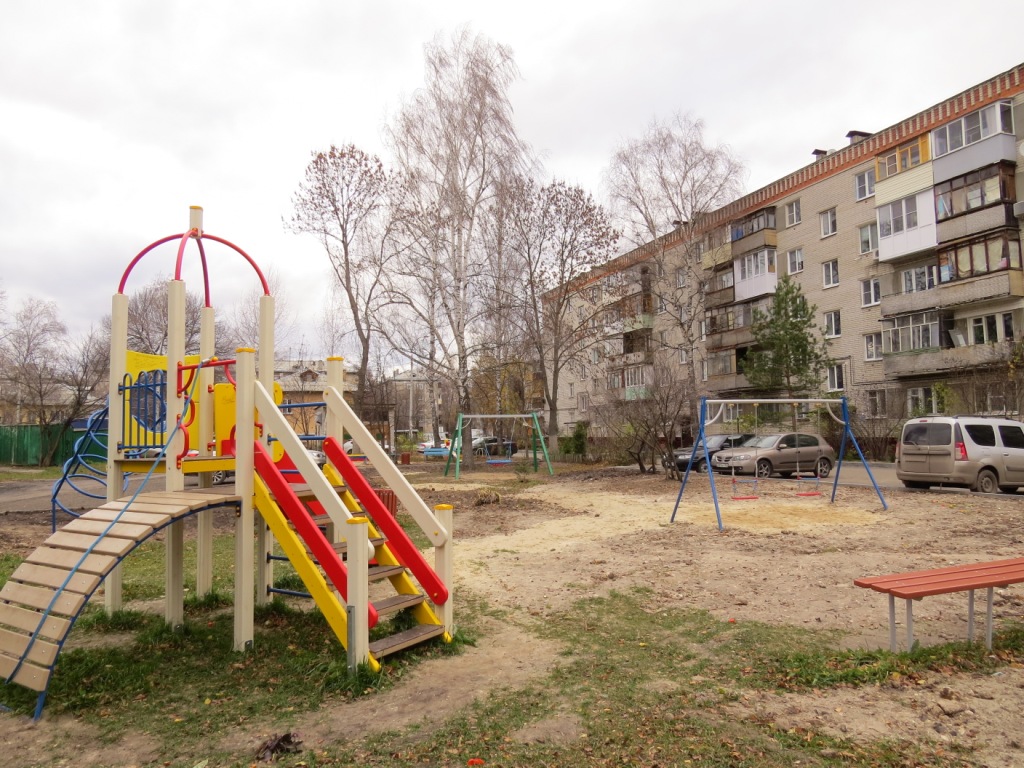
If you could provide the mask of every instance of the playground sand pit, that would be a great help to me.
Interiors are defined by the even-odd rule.
[[[459,481],[417,468],[409,477],[429,504],[450,503],[455,506],[456,570],[455,601],[482,600],[511,616],[510,622],[486,619],[478,644],[457,657],[432,660],[411,670],[395,689],[292,718],[289,726],[313,749],[336,741],[340,723],[360,723],[368,734],[417,725],[416,738],[423,738],[475,698],[543,676],[562,660],[558,644],[538,639],[529,629],[585,597],[647,588],[650,609],[704,608],[720,619],[834,630],[844,648],[888,648],[887,599],[852,585],[856,577],[1018,556],[1024,551],[1024,497],[886,491],[887,511],[870,488],[839,488],[835,504],[830,504],[831,485],[823,483],[818,497],[797,496],[796,483],[762,483],[756,500],[732,501],[729,485],[719,481],[723,530],[719,530],[707,478],[691,479],[673,522],[669,522],[680,486],[663,475],[644,476],[619,469],[569,471],[534,483],[518,483],[515,473],[474,472]],[[910,741],[957,744],[973,748],[972,759],[985,766],[1024,765],[1024,669],[1003,666],[996,675],[927,674],[913,686],[884,686],[788,694],[745,692],[728,708],[728,715],[867,741],[894,735]],[[14,765],[37,765],[40,755],[66,756],[73,765],[119,764],[126,743],[101,747],[98,737],[88,763],[58,735],[63,718],[47,719],[34,728],[0,717],[0,745],[27,757]],[[965,638],[966,596],[929,597],[915,605],[915,637],[924,645]],[[244,753],[281,726],[270,719],[221,734],[214,747]],[[29,539],[39,531],[24,513],[0,518],[0,547]],[[1024,589],[996,590],[995,620],[1022,619]],[[578,727],[563,721],[537,724],[544,738],[569,741],[578,738]],[[134,735],[139,754],[146,755],[146,737]],[[89,738],[76,732],[76,743]]]

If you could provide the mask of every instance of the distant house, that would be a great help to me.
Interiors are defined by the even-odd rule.
[[[323,402],[323,393],[327,385],[327,366],[325,360],[278,360],[275,365],[274,381],[282,390],[282,409],[295,430],[301,435],[323,434],[325,411],[324,405],[311,405]],[[355,370],[346,367],[344,394],[346,401],[351,403],[356,386]],[[287,406],[299,406],[291,408]]]

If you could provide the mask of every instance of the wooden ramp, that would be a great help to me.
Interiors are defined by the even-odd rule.
[[[35,716],[40,715],[46,690],[61,648],[77,618],[106,575],[131,551],[167,525],[202,510],[239,504],[239,497],[210,489],[194,491],[145,493],[107,503],[82,515],[54,533],[17,568],[0,591],[0,675],[8,682],[13,682],[40,693]]]

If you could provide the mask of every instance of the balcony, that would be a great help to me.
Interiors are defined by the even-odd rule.
[[[651,329],[654,325],[654,315],[646,312],[622,319],[622,332],[627,333],[638,330],[645,329]]]
[[[741,327],[719,332],[712,332],[708,334],[706,345],[708,350],[733,348],[739,346],[750,346],[753,342],[753,334],[750,327]]]
[[[1012,213],[1012,204],[999,204],[944,220],[938,222],[937,237],[940,244],[954,241],[1000,228],[1016,226],[1016,220]]]
[[[942,284],[937,287],[940,297],[939,306],[948,307],[1008,297],[1024,297],[1024,272],[1017,270],[1005,270]]]
[[[733,257],[735,257],[764,247],[777,248],[777,231],[773,228],[764,228],[743,237],[737,240],[733,240],[731,244],[731,252]]]
[[[707,383],[710,391],[719,394],[740,390],[749,390],[751,386],[744,374],[735,374],[716,375],[710,376]]]
[[[651,360],[651,353],[641,351],[615,355],[609,355],[607,358],[608,362],[611,367],[625,367],[649,363]]]
[[[732,252],[730,246],[727,244],[709,250],[704,252],[702,256],[702,267],[707,270],[713,271],[715,268],[732,261]]]
[[[972,278],[945,283],[941,283],[932,289],[910,293],[897,293],[883,296],[879,307],[882,317],[890,317],[933,309],[953,307],[960,305],[1013,297],[1024,297],[1024,272],[1017,270],[1005,270]],[[894,282],[899,273],[893,274]]]
[[[705,298],[705,307],[708,309],[731,304],[735,301],[735,290],[733,285],[725,288],[708,293]]]
[[[925,374],[932,374],[951,371],[963,371],[1005,362],[1011,347],[1005,344],[980,344],[953,348],[931,349],[884,355],[883,360],[884,373],[887,378],[916,377]]]

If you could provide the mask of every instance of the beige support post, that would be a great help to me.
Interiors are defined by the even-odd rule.
[[[259,301],[259,341],[257,367],[257,375],[260,382],[268,392],[273,393],[274,373],[274,300],[272,296],[262,295]],[[266,605],[270,599],[269,588],[273,586],[274,578],[274,561],[269,558],[273,554],[274,540],[269,527],[261,517],[256,517],[257,539],[255,547],[257,562],[255,601],[257,605]],[[263,445],[269,447],[268,436],[265,432],[257,437]]]
[[[242,500],[236,527],[234,621],[234,651],[243,651],[251,648],[254,635],[254,576],[253,569],[254,547],[254,508],[253,504],[254,482],[254,452],[255,428],[254,424],[255,354],[251,348],[239,348],[236,354],[236,470],[235,483],[236,493]]]
[[[185,346],[186,289],[183,281],[171,280],[168,284],[168,316],[167,375],[165,400],[168,433],[171,434],[175,426],[183,416],[185,403],[185,393],[178,393],[178,365],[184,362]],[[176,627],[184,623],[184,571],[183,567],[184,553],[183,521],[179,520],[168,526],[165,536],[166,556],[165,600],[165,618],[169,626]],[[177,457],[182,454],[185,443],[184,430],[176,430],[169,442],[165,457],[165,488],[169,491],[180,491],[184,489],[184,477],[182,469],[177,465]]]
[[[434,569],[448,590],[448,599],[440,608],[440,617],[448,634],[453,635],[455,630],[453,606],[454,598],[453,580],[454,574],[453,519],[453,506],[448,504],[442,504],[434,506],[434,513],[440,523],[449,534],[444,543],[436,547],[434,551]]]
[[[369,653],[368,610],[368,576],[369,560],[367,548],[357,545],[362,541],[368,541],[368,519],[360,516],[347,519],[347,532],[348,541],[358,544],[348,548],[347,577],[348,598],[347,603],[348,636],[347,641],[348,665],[350,672],[354,672],[358,665],[368,661]]]
[[[343,393],[345,371],[344,370],[344,358],[339,356],[331,356],[326,359],[327,371],[327,385]],[[328,437],[332,437],[340,443],[344,445],[344,429],[339,416],[328,407],[324,424],[324,434]],[[343,532],[332,522],[326,527],[325,534],[326,538],[333,544],[339,544],[343,539]]]
[[[110,367],[108,387],[108,448],[106,468],[107,482],[106,495],[108,501],[114,501],[121,496],[123,485],[122,459],[124,454],[119,445],[123,431],[124,410],[122,406],[122,395],[119,390],[127,367],[127,338],[128,296],[119,293],[112,296],[111,325]],[[104,579],[104,604],[106,612],[110,614],[122,608],[122,569],[119,564]]]
[[[213,585],[213,510],[203,510],[197,514],[197,552],[196,575],[197,595],[202,596],[211,593]],[[198,409],[198,445],[193,447],[198,449],[201,456],[211,455],[210,446],[214,439],[214,421],[212,388],[215,379],[213,367],[202,367],[198,373],[199,379],[195,395]],[[212,307],[204,307],[201,312],[200,339],[200,358],[204,361],[210,361],[215,353],[215,315]],[[200,487],[209,488],[212,484],[211,473],[201,473],[199,477]]]

